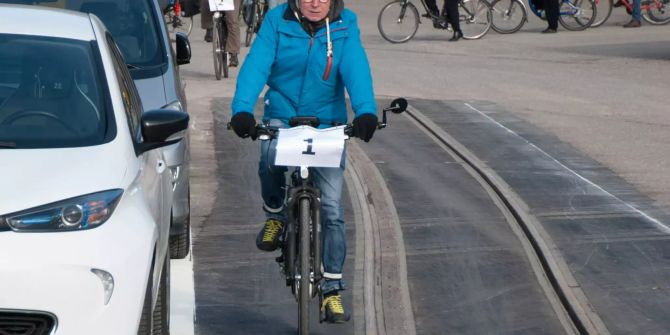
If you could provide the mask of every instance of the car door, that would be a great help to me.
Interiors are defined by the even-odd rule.
[[[140,167],[138,178],[146,203],[149,207],[154,220],[157,224],[158,240],[156,248],[158,258],[162,257],[167,251],[167,240],[169,232],[169,219],[170,197],[171,191],[166,184],[170,182],[170,178],[166,164],[163,158],[162,150],[157,149],[147,151],[137,156]],[[128,121],[128,128],[134,140],[138,143],[142,141],[141,126],[142,105],[138,94],[126,66],[122,56],[111,35],[107,34],[107,42],[113,54],[115,70],[120,80],[119,84],[121,89],[124,106]]]

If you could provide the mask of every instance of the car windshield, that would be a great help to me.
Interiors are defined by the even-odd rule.
[[[106,84],[99,85],[104,78],[100,74],[100,57],[94,42],[69,39],[22,35],[0,34],[0,150],[8,148],[46,148],[87,146],[105,143],[114,134],[113,119],[110,108],[106,108],[108,100]]]
[[[151,9],[149,1],[143,0],[70,0],[48,1],[20,0],[0,0],[0,2],[19,2],[27,4],[35,3],[50,7],[62,8],[96,15],[105,25],[110,32],[122,52],[125,62],[137,68],[142,68],[159,66],[165,63],[165,57],[161,51],[162,50],[157,29],[159,22]]]

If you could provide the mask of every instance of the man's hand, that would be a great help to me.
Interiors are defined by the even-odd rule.
[[[378,126],[378,120],[376,115],[372,114],[363,114],[353,119],[353,135],[361,139],[366,142],[369,142]]]
[[[253,114],[246,112],[240,112],[235,114],[232,118],[230,123],[232,128],[237,135],[241,138],[251,137],[254,141],[257,137],[256,130],[256,122]]]

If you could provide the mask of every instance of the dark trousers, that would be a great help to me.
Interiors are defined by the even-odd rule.
[[[559,5],[559,0],[544,0],[544,7],[546,12],[546,16],[549,28],[556,30],[558,27]]]
[[[439,10],[436,3],[436,0],[427,0],[425,1],[429,11],[430,11],[432,15],[437,16],[439,16]]]
[[[443,8],[442,15],[446,16],[449,23],[454,31],[460,31],[460,30],[458,4],[458,0],[445,0]],[[439,11],[435,0],[426,0],[426,4],[429,10],[434,15],[438,15]]]
[[[451,25],[454,32],[460,31],[459,17],[458,4],[459,0],[445,0],[443,11],[443,15],[446,14],[448,20],[450,25]]]

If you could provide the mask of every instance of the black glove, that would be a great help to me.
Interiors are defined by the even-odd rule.
[[[237,135],[241,138],[251,137],[254,141],[257,137],[256,130],[256,122],[253,114],[246,112],[240,112],[235,114],[232,118],[230,123],[232,128]]]
[[[378,120],[376,115],[372,114],[363,114],[353,119],[353,135],[361,139],[366,142],[369,142],[378,126]]]

